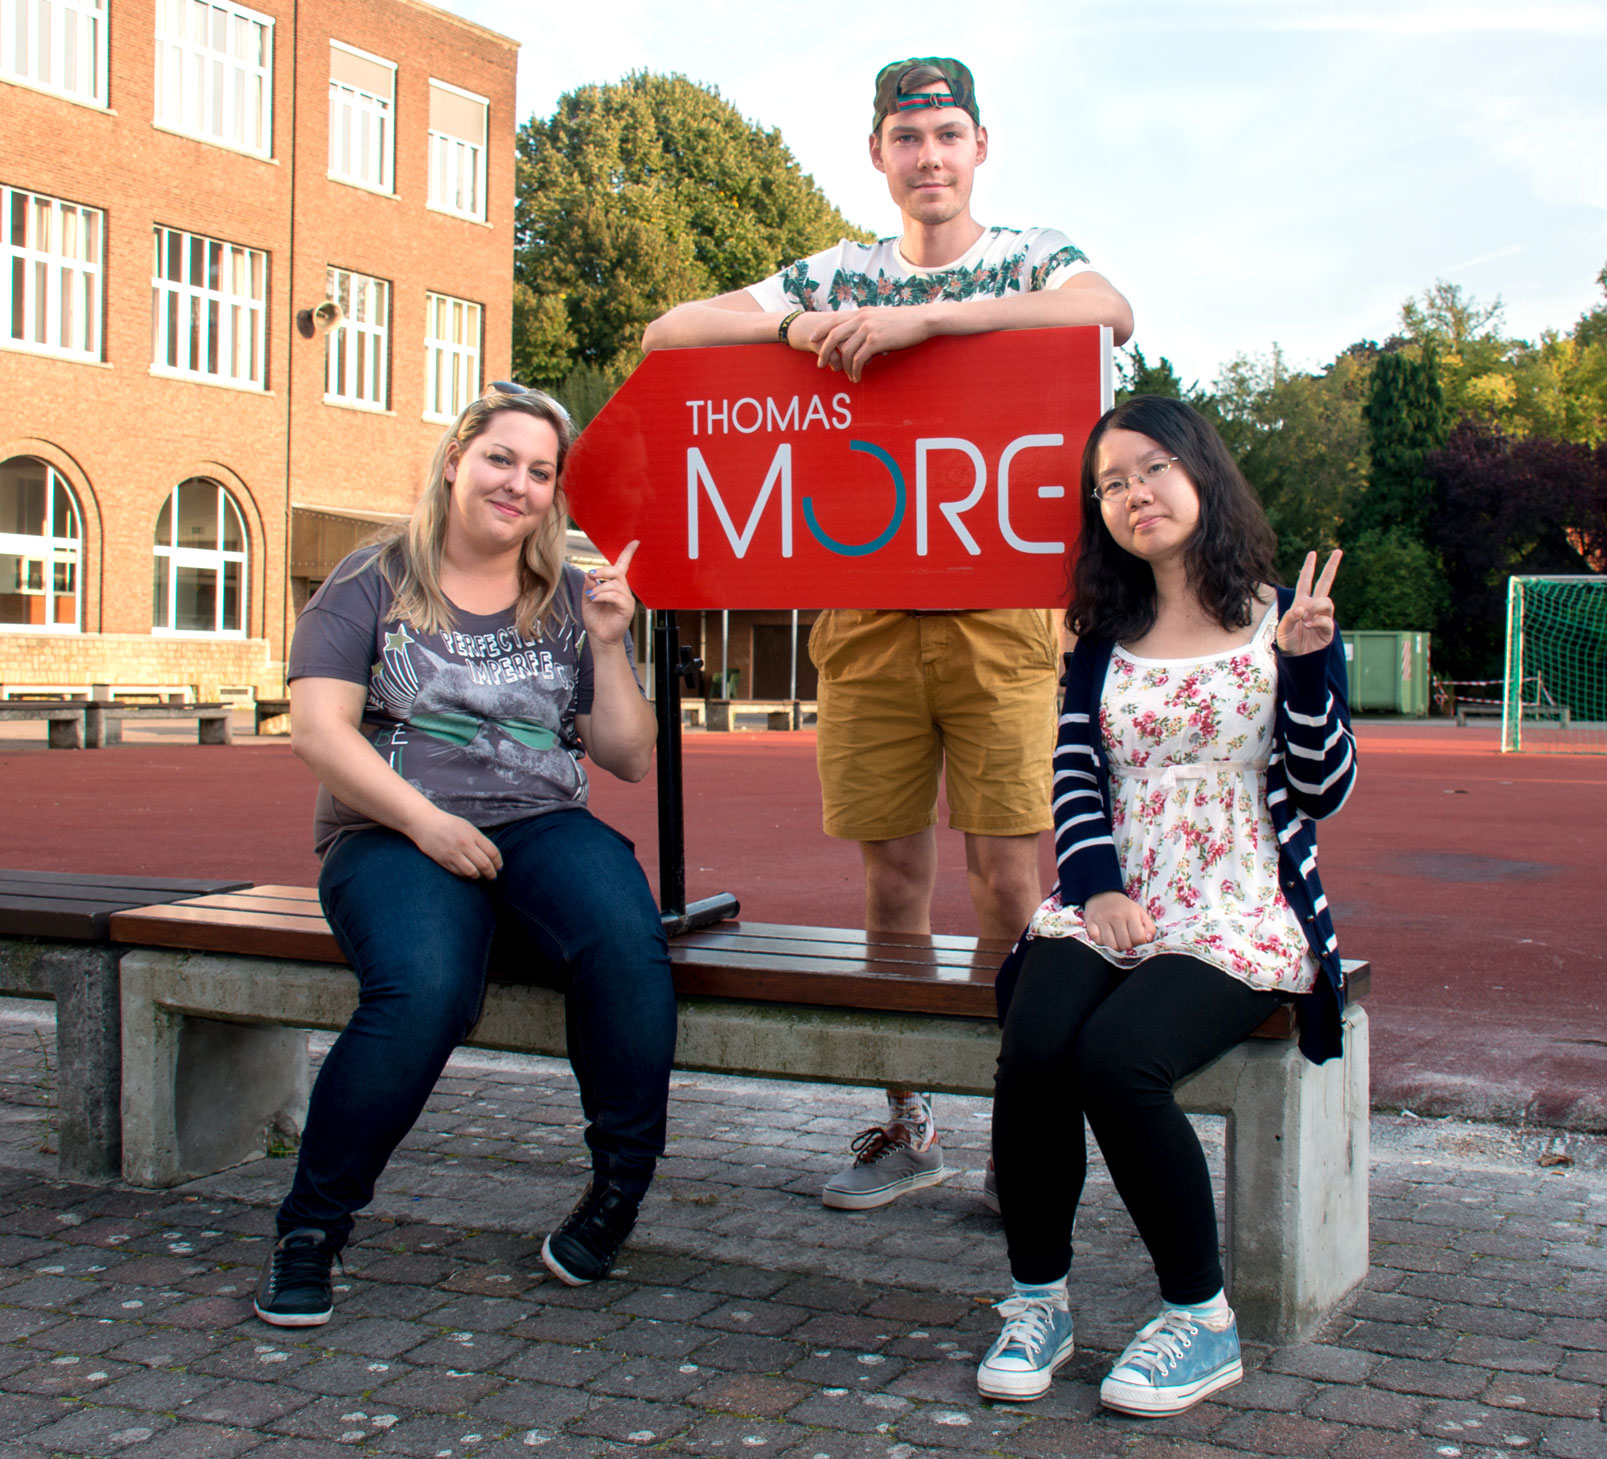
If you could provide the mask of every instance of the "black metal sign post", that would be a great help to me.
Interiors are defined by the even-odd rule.
[[[657,720],[657,792],[661,914],[666,935],[673,936],[740,915],[740,904],[733,894],[721,893],[687,905],[685,886],[685,850],[682,763],[681,687],[702,665],[688,650],[680,647],[675,613],[656,609],[653,615],[655,705]]]

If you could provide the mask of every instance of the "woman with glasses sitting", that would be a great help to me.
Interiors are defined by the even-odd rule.
[[[579,1085],[594,1174],[579,1204],[543,1244],[542,1259],[559,1280],[576,1285],[606,1276],[629,1232],[663,1146],[676,1012],[661,917],[629,843],[588,812],[585,756],[624,780],[639,781],[651,767],[656,721],[636,679],[628,631],[635,604],[625,574],[637,544],[586,575],[563,561],[567,510],[561,480],[572,429],[563,407],[541,392],[499,383],[463,411],[437,447],[424,493],[407,522],[342,562],[300,614],[290,657],[293,747],[321,781],[315,820],[322,908],[361,985],[359,1007],[326,1058],[313,1092],[294,1182],[277,1216],[278,1240],[257,1285],[256,1314],[275,1326],[318,1326],[332,1315],[331,1268],[394,1149],[415,1123],[447,1059],[478,1019],[494,937],[499,969],[564,990],[569,1054]]]
[[[1293,590],[1272,585],[1275,539],[1257,499],[1214,429],[1182,401],[1139,395],[1104,415],[1082,458],[1084,509],[1066,624],[1078,637],[1067,663],[1054,783],[1058,884],[999,974],[1003,1034],[993,1117],[993,1155],[1015,1291],[1000,1306],[1005,1328],[978,1368],[983,1395],[1016,1400],[1041,1397],[1074,1346],[1067,1287],[1074,1222],[1086,1175],[1085,1115],[1116,1187],[1154,1261],[1163,1307],[1119,1357],[1100,1391],[1106,1406],[1137,1415],[1176,1414],[1242,1378],[1236,1323],[1224,1290],[1211,1181],[1199,1142],[1173,1095],[1174,1085],[1248,1036],[1288,996],[1298,999],[1302,1051],[1317,1063],[1341,1054],[1342,973],[1326,902],[1317,879],[1313,822],[1343,805],[1356,773],[1343,655],[1329,595],[1340,557],[1334,552],[1315,581],[1316,554],[1308,554]]]

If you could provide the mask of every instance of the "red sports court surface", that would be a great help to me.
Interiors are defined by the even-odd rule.
[[[1371,959],[1374,1101],[1413,1109],[1607,1129],[1607,756],[1500,755],[1495,729],[1373,722],[1358,726],[1361,774],[1348,807],[1320,830],[1322,871],[1346,955]],[[183,744],[129,744],[97,752],[49,751],[38,741],[0,740],[7,865],[34,869],[220,877],[311,885],[318,865],[309,848],[313,780],[283,741],[245,743],[230,749]],[[690,734],[684,742],[689,896],[732,891],[752,919],[853,926],[863,923],[857,849],[820,832],[812,733]],[[656,888],[655,796],[652,780],[630,787],[599,774],[592,797],[595,810],[633,838]],[[945,833],[934,930],[973,931],[959,837]]]

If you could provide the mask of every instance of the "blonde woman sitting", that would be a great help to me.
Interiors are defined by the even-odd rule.
[[[278,1240],[257,1286],[256,1315],[277,1326],[318,1326],[332,1316],[331,1269],[395,1147],[414,1125],[448,1058],[478,1019],[495,934],[499,965],[564,990],[570,1058],[579,1084],[594,1174],[578,1205],[542,1245],[543,1262],[563,1282],[579,1285],[607,1275],[629,1233],[663,1147],[676,1014],[665,941],[656,905],[629,843],[589,813],[583,755],[624,780],[641,780],[651,765],[656,722],[636,680],[627,630],[635,605],[625,574],[636,544],[588,575],[562,562],[566,506],[560,482],[572,432],[565,410],[545,394],[503,383],[465,409],[438,446],[427,487],[410,520],[380,544],[353,552],[325,582],[300,616],[290,658],[294,748],[319,777],[315,845],[324,860],[318,890],[327,919],[360,982],[360,1005],[323,1064],[312,1098],[294,1182],[277,1216]]]

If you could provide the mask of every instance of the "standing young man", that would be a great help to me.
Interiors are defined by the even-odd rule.
[[[865,872],[867,930],[928,933],[937,866],[935,825],[939,771],[946,773],[951,826],[965,835],[968,886],[983,937],[1015,938],[1039,906],[1038,837],[1049,825],[1058,653],[1054,614],[1047,610],[944,612],[831,610],[819,615],[809,647],[819,672],[818,759],[827,834],[860,842]],[[873,358],[938,335],[1074,325],[1108,325],[1121,344],[1133,329],[1129,305],[1065,236],[1053,230],[984,228],[969,211],[974,172],[989,153],[968,67],[948,57],[894,61],[876,76],[870,155],[901,214],[902,233],[867,246],[846,240],[747,288],[678,306],[647,326],[644,349],[772,342],[806,352],[857,382]],[[889,1089],[887,1122],[855,1139],[855,1162],[825,1185],[826,1206],[866,1210],[943,1179],[946,1172],[928,1095]]]

